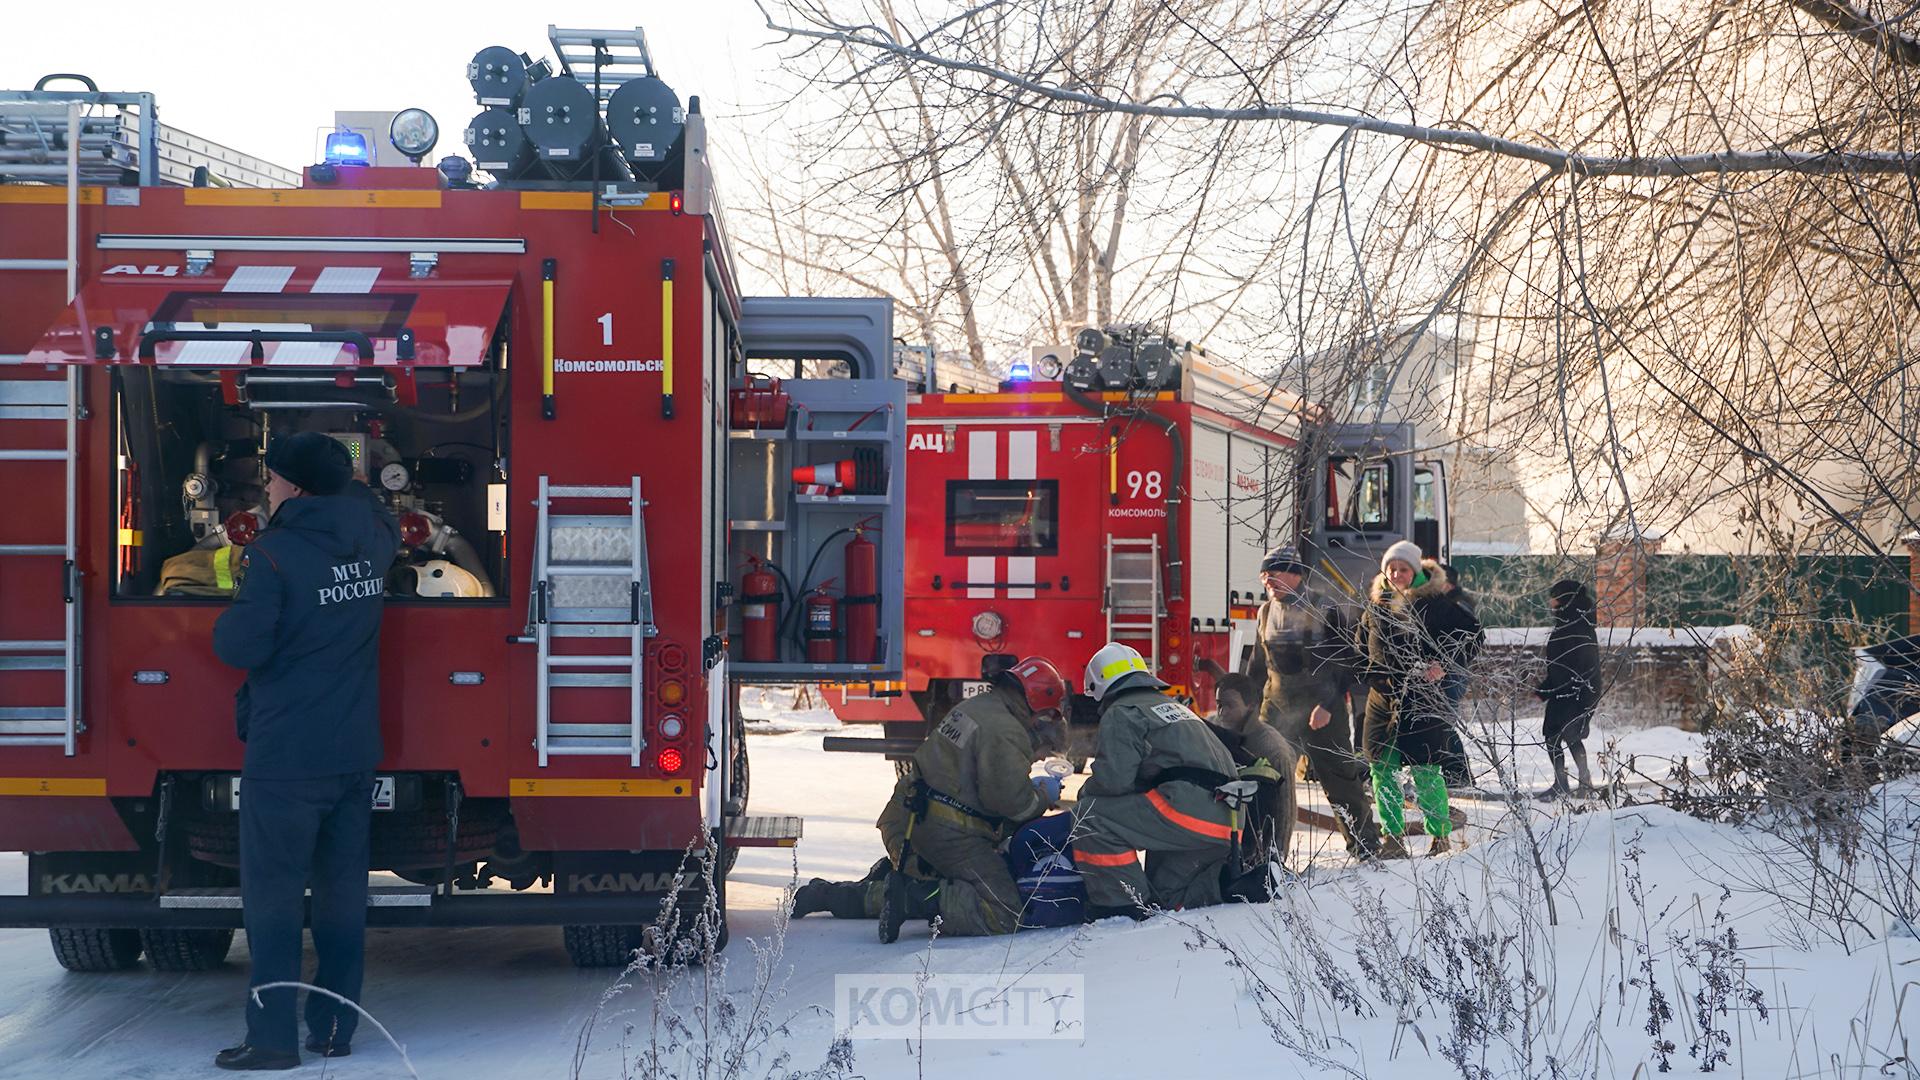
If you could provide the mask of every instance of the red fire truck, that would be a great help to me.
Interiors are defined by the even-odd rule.
[[[1234,669],[1248,648],[1259,598],[1258,565],[1265,552],[1282,543],[1296,543],[1335,597],[1353,598],[1371,579],[1385,546],[1408,536],[1445,557],[1444,468],[1438,460],[1418,460],[1408,427],[1329,425],[1318,407],[1210,364],[1201,352],[1138,326],[1084,332],[1074,349],[1039,349],[992,393],[921,393],[909,399],[905,680],[891,685],[849,685],[826,692],[843,723],[883,725],[884,737],[830,736],[827,749],[904,755],[920,742],[927,725],[964,696],[984,690],[989,674],[1030,653],[1049,656],[1073,679],[1089,655],[1108,640],[1133,645],[1176,693],[1211,708],[1211,682],[1194,676],[1202,659]],[[1076,697],[1076,752],[1089,746],[1093,718],[1088,700]]]
[[[790,385],[826,428],[869,409],[904,416],[904,387],[884,376],[892,338],[889,302],[742,298],[707,156],[704,118],[656,77],[640,31],[551,31],[557,69],[495,47],[468,70],[481,106],[466,141],[495,180],[482,189],[459,158],[435,168],[372,168],[364,138],[330,136],[326,162],[289,178],[157,123],[151,95],[43,88],[0,95],[0,469],[10,509],[0,519],[0,850],[29,852],[29,895],[0,898],[0,927],[46,926],[66,967],[197,969],[220,963],[239,924],[237,820],[242,752],[231,717],[240,674],[213,657],[210,629],[233,591],[237,553],[264,524],[262,449],[273,435],[320,430],[340,441],[402,524],[403,554],[385,573],[381,721],[386,753],[375,794],[374,865],[412,884],[374,889],[373,926],[559,925],[576,964],[624,964],[689,850],[724,871],[736,847],[795,843],[800,820],[746,816],[747,762],[724,637],[732,602],[728,397],[751,356],[835,359],[853,376]],[[898,560],[900,438],[867,438],[862,461],[880,485],[859,496],[828,495],[795,515],[820,527],[857,515]],[[807,666],[806,679],[897,676],[899,592],[874,588],[874,644],[855,662]],[[417,161],[433,147],[433,120],[413,109],[395,118],[394,145]],[[803,467],[842,448],[768,431],[761,442]],[[724,924],[701,923],[697,872],[686,932],[724,936]],[[782,654],[750,674],[793,682]]]

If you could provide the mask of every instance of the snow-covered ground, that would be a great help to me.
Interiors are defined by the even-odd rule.
[[[366,1005],[396,1034],[422,1077],[559,1076],[578,1076],[647,1076],[635,1059],[656,1027],[654,988],[689,1022],[710,991],[772,1024],[751,1037],[754,1052],[741,1070],[711,1075],[786,1076],[852,1058],[846,1070],[805,1075],[1190,1077],[1232,1075],[1404,1077],[1552,1075],[1626,1077],[1658,1067],[1649,1017],[1663,999],[1671,1017],[1656,1024],[1675,1071],[1691,1074],[1725,1042],[1721,1072],[1750,1077],[1911,1076],[1894,1013],[1920,969],[1920,943],[1869,917],[1842,945],[1821,934],[1819,920],[1750,886],[1791,861],[1737,833],[1652,806],[1570,813],[1529,805],[1530,845],[1502,803],[1473,803],[1469,847],[1445,859],[1356,868],[1324,833],[1306,829],[1294,862],[1302,872],[1274,905],[1215,909],[988,940],[937,939],[913,925],[894,947],[877,943],[871,923],[808,917],[779,934],[778,907],[795,876],[859,876],[879,851],[872,822],[893,781],[885,759],[821,752],[817,716],[779,716],[783,702],[768,700],[751,730],[756,811],[805,813],[807,834],[798,851],[745,851],[730,883],[732,944],[719,965],[660,988],[641,975],[610,999],[615,974],[571,969],[556,930],[376,931],[370,935]],[[200,975],[70,975],[55,965],[42,931],[0,931],[0,1077],[207,1076],[213,1051],[238,1039],[246,964],[243,940],[223,971]],[[834,976],[922,972],[991,975],[1008,983],[1083,976],[1085,1025],[1063,1038],[1019,1041],[863,1040],[835,1048]],[[353,1057],[304,1067],[348,1078],[406,1076],[400,1056],[363,1026]],[[1651,757],[1698,752],[1697,735],[1655,729],[1617,734],[1621,751]],[[24,891],[24,858],[0,855],[0,891]],[[1523,745],[1515,769],[1529,785],[1544,775],[1544,755]],[[1550,880],[1557,924],[1549,927],[1540,871]]]

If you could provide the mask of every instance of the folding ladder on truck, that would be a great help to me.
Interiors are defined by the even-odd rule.
[[[1105,559],[1105,597],[1107,640],[1133,645],[1148,661],[1150,671],[1157,673],[1161,666],[1159,630],[1163,613],[1159,538],[1157,534],[1142,538],[1107,537]]]
[[[641,480],[635,475],[628,486],[554,486],[544,474],[539,480],[537,504],[538,520],[529,612],[530,632],[537,647],[536,738],[539,765],[545,768],[551,756],[626,756],[634,768],[640,766],[645,743],[642,727],[645,641],[656,634],[649,577]],[[629,692],[626,722],[571,722],[554,714],[558,690],[621,687]],[[623,651],[556,652],[552,645],[556,638],[626,641]],[[555,513],[553,503],[626,501],[625,513]]]
[[[77,736],[82,730],[80,665],[81,612],[75,505],[79,408],[78,373],[76,369],[60,379],[29,380],[10,378],[0,379],[0,421],[65,419],[65,447],[0,450],[0,461],[14,478],[7,485],[30,482],[27,470],[40,470],[57,461],[64,464],[64,534],[58,542],[0,544],[0,558],[32,560],[36,564],[61,560],[62,637],[55,639],[0,639],[0,671],[57,671],[63,673],[59,701],[26,704],[0,700],[0,746],[60,746],[68,757],[75,754]]]
[[[82,407],[80,373],[76,367],[58,379],[0,378],[0,421],[65,421],[63,446],[0,449],[0,463],[10,464],[8,486],[30,483],[49,464],[63,465],[63,533],[58,542],[0,543],[0,559],[61,560],[62,635],[58,639],[0,639],[0,670],[61,672],[59,701],[26,703],[0,700],[0,746],[60,746],[67,757],[75,755],[77,738],[84,727],[81,708],[81,576],[77,559],[77,458]],[[0,269],[16,271],[66,271],[66,300],[71,303],[78,291],[79,201],[87,102],[46,95],[27,100],[24,94],[0,101],[0,130],[18,139],[24,129],[51,136],[48,162],[34,166],[33,178],[65,181],[66,207],[66,258],[0,258]],[[18,364],[24,357],[5,356],[0,364]],[[16,173],[27,166],[8,164],[5,171]]]

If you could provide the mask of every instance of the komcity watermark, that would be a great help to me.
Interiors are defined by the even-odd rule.
[[[1083,975],[1039,974],[873,974],[836,975],[834,990],[835,1028],[853,1039],[921,1038],[926,1039],[1061,1039],[1078,1041],[1084,1038],[1085,990]]]

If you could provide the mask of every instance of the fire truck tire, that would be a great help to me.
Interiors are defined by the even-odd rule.
[[[633,960],[634,954],[641,946],[643,927],[608,925],[568,925],[563,927],[563,941],[572,963],[579,968],[625,967]]]
[[[127,970],[137,966],[142,947],[140,933],[134,929],[51,928],[49,932],[52,948],[58,963],[69,972],[97,973]]]
[[[386,828],[376,828],[372,835],[371,864],[375,868],[440,870],[443,866],[447,833],[445,817],[438,813],[424,813],[385,823]],[[467,815],[463,812],[459,825],[456,846],[456,866],[464,866],[484,859],[494,852],[502,821],[496,816]]]
[[[233,929],[202,929],[151,928],[139,930],[139,940],[152,967],[162,972],[195,972],[211,970],[224,965],[235,934]]]
[[[738,807],[738,814],[745,815],[747,811],[750,782],[749,756],[746,750],[744,738],[736,744],[739,748],[729,769],[732,788],[729,804]],[[719,874],[724,877],[731,873],[737,861],[740,851],[738,847],[723,845]]]

